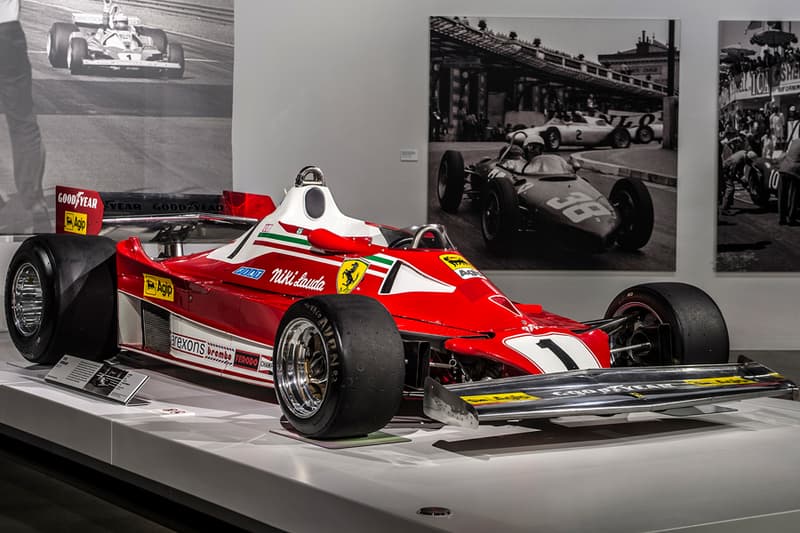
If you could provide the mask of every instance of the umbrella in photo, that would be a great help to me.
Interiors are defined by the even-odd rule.
[[[759,32],[755,34],[751,37],[750,42],[761,46],[767,46],[771,48],[784,47],[791,43],[795,43],[798,41],[797,36],[793,33],[784,31],[781,29],[770,28]]]
[[[750,56],[755,55],[756,51],[751,48],[746,47],[740,43],[736,43],[724,47],[720,49],[720,53],[735,59],[738,58],[742,58]]]

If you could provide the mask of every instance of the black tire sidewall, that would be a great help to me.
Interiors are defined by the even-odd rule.
[[[276,381],[276,396],[287,419],[300,433],[312,438],[329,439],[362,436],[377,430],[386,425],[398,410],[402,396],[405,372],[402,339],[391,316],[377,300],[359,295],[329,295],[301,300],[290,307],[282,319],[276,335],[275,358],[279,357],[283,333],[287,325],[297,318],[307,318],[319,328],[329,350],[329,384],[323,404],[315,414],[308,418],[299,418],[286,408],[286,401]]]
[[[481,214],[481,231],[485,244],[492,252],[505,255],[511,253],[513,247],[513,243],[520,226],[520,215],[516,192],[510,181],[504,178],[495,178],[486,183],[486,190],[483,195],[484,205]],[[495,235],[488,234],[486,229],[487,225],[486,219],[489,205],[493,197],[498,200],[497,230]]]
[[[183,77],[185,70],[185,62],[184,49],[180,43],[169,43],[167,49],[168,61],[177,63],[182,67],[178,70],[170,70],[168,75],[172,78],[179,79]]]
[[[81,38],[75,38],[70,40],[70,49],[71,59],[70,70],[72,74],[79,74],[83,69],[83,62],[87,57],[88,49],[88,45],[85,39]]]
[[[697,287],[688,284],[675,282],[662,282],[637,285],[623,291],[614,298],[608,308],[605,317],[610,318],[622,305],[641,303],[651,308],[663,322],[672,325],[672,340],[673,356],[679,364],[717,364],[729,362],[729,342],[727,328],[721,312],[716,304],[710,296]]]
[[[443,155],[437,173],[437,177],[436,188],[440,206],[445,212],[452,213],[457,213],[460,204],[463,197],[466,180],[463,157],[460,152],[453,150],[447,150]],[[446,181],[444,194],[440,194],[439,189],[439,182],[442,172],[442,167],[446,165]]]
[[[652,129],[648,126],[639,127],[636,131],[636,141],[641,144],[648,144],[653,141],[654,137],[654,133]],[[645,140],[644,135],[645,131],[648,137]]]
[[[12,259],[6,277],[4,307],[9,335],[13,343],[24,357],[33,363],[46,364],[55,362],[50,356],[54,339],[60,324],[59,304],[57,296],[60,292],[60,284],[53,268],[53,260],[46,250],[36,242],[29,240],[22,244]],[[11,295],[13,291],[13,284],[17,271],[27,263],[31,264],[36,269],[42,285],[43,297],[43,313],[39,330],[31,336],[26,336],[19,332],[15,324],[11,307]]]
[[[52,25],[48,34],[48,38],[51,39],[51,49],[48,58],[51,65],[56,68],[66,68],[66,62],[68,50],[70,43],[70,36],[74,31],[78,31],[78,28],[72,24],[56,22]]]
[[[618,194],[623,194],[630,198],[633,204],[633,213],[626,219],[626,215],[616,208],[620,219],[620,227],[626,226],[626,231],[618,235],[615,239],[619,247],[628,251],[638,250],[646,245],[651,238],[654,226],[654,210],[651,196],[645,185],[639,180],[627,178],[620,178],[614,185],[609,195],[609,200],[613,205]],[[632,222],[632,229],[627,231],[628,224]]]
[[[618,128],[611,133],[611,144],[613,148],[620,149],[628,148],[631,144],[631,140],[629,132],[623,128]]]

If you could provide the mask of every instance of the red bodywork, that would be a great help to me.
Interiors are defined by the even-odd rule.
[[[295,301],[323,294],[347,293],[374,297],[390,311],[404,340],[429,343],[443,360],[481,358],[499,363],[505,375],[534,374],[578,368],[610,367],[609,339],[603,331],[542,310],[541,306],[512,303],[503,293],[454,249],[391,247],[383,235],[394,230],[340,215],[327,188],[318,187],[328,199],[328,213],[320,218],[297,216],[296,210],[303,209],[307,186],[290,190],[283,204],[266,216],[250,231],[230,244],[206,252],[158,260],[150,257],[137,237],[117,243],[117,264],[121,347],[236,379],[271,384],[271,352],[282,316]],[[155,310],[169,328],[169,344],[146,341],[151,329],[144,320],[145,309]]]

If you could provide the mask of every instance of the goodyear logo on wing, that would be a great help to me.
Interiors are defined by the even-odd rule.
[[[513,392],[511,393],[506,393],[479,395],[461,396],[462,400],[472,405],[477,405],[475,406],[503,403],[529,401],[539,400],[541,398],[521,392]]]
[[[173,282],[169,279],[147,274],[144,274],[144,296],[174,302],[174,287]]]
[[[240,267],[233,272],[233,274],[248,278],[255,280],[259,280],[265,272],[265,270],[256,268],[248,267]]]
[[[738,376],[723,376],[725,377],[707,378],[685,380],[686,383],[699,386],[713,386],[736,385],[753,384],[758,382]]]
[[[83,235],[87,235],[88,218],[87,214],[69,211],[65,211],[64,230],[66,232],[74,233]]]
[[[337,276],[337,292],[340,294],[347,294],[352,292],[359,284],[364,277],[369,265],[364,260],[347,260],[342,263]]]

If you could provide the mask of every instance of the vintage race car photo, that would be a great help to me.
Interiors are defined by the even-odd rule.
[[[556,151],[565,146],[584,146],[588,147],[603,146],[610,146],[614,148],[626,148],[630,146],[632,136],[627,128],[610,125],[605,118],[588,116],[575,111],[567,119],[557,118],[552,118],[543,125],[519,130],[524,132],[527,136],[538,135],[543,138],[547,150]],[[507,140],[510,141],[513,133],[507,134]]]
[[[165,207],[156,214],[115,213],[116,208],[136,211],[144,205],[133,194],[127,201],[91,191],[59,188],[56,200],[60,234],[34,236],[23,242],[11,260],[6,280],[5,309],[11,340],[29,362],[52,365],[65,354],[102,360],[124,350],[231,379],[272,387],[287,421],[303,436],[327,439],[365,435],[389,424],[404,398],[421,400],[425,414],[439,421],[470,427],[485,421],[674,409],[748,397],[786,394],[796,389],[794,384],[755,362],[729,363],[728,331],[721,313],[710,297],[698,288],[680,283],[658,283],[633,286],[614,298],[603,317],[580,322],[545,311],[540,305],[513,302],[454,248],[444,228],[433,224],[397,229],[353,218],[340,212],[319,168],[306,166],[277,208],[266,196],[225,194],[221,210],[208,214],[180,213],[183,202],[158,201]],[[238,235],[222,247],[185,255],[182,243],[203,240],[210,228]],[[114,242],[115,230],[140,234]]]
[[[745,165],[741,176],[737,176],[747,191],[753,203],[762,208],[768,208],[771,198],[777,198],[780,184],[781,174],[779,167],[783,157],[782,151],[776,158],[769,158],[757,157],[749,164]]]
[[[498,158],[485,158],[472,165],[466,165],[460,152],[451,149],[444,153],[440,163],[437,181],[437,192],[440,206],[445,212],[456,213],[465,196],[481,209],[481,231],[485,244],[491,251],[503,254],[511,253],[518,233],[522,231],[544,234],[565,246],[591,253],[616,245],[627,251],[638,250],[647,244],[653,232],[654,216],[652,199],[645,185],[636,178],[619,178],[607,198],[576,172],[579,167],[576,162],[571,165],[559,155],[539,154],[530,141],[542,142],[540,136],[521,130],[512,134],[511,141],[501,149]]]
[[[170,42],[163,29],[144,27],[138,18],[130,17],[124,13],[119,5],[105,0],[104,13],[73,13],[71,23],[55,22],[48,33],[46,49],[50,64],[56,68],[67,68],[73,74],[107,71],[138,71],[150,74],[162,74],[172,78],[182,78],[185,71],[184,49],[180,43]]]

